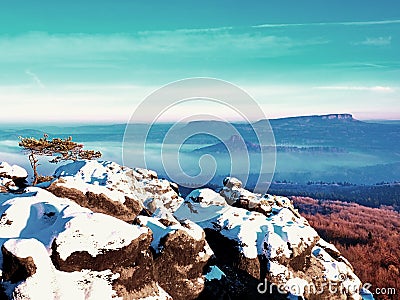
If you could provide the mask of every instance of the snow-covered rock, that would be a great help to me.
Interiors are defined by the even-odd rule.
[[[253,193],[247,190],[242,187],[242,182],[236,178],[232,177],[226,177],[223,182],[225,186],[221,189],[220,193],[230,205],[243,208],[247,210],[260,212],[266,216],[270,216],[272,212],[272,205],[289,208],[295,216],[300,217],[299,213],[293,206],[289,199],[285,197],[273,196],[268,194],[262,195]]]
[[[123,266],[127,255],[134,255],[138,247],[138,243],[143,240],[151,240],[151,234],[147,228],[131,225],[120,220],[104,214],[88,212],[79,214],[67,221],[64,226],[64,230],[57,235],[52,244],[52,259],[60,268],[68,271],[79,270],[88,268],[98,270],[102,270],[111,268],[116,264]]]
[[[170,223],[169,221],[152,217],[138,216],[138,222],[150,228],[153,233],[153,241],[151,245],[156,254],[154,258],[154,264],[159,284],[175,299],[195,299],[200,294],[204,287],[204,283],[203,270],[209,259],[213,253],[206,240],[204,232],[199,226],[189,220],[185,220],[180,223]]]
[[[330,294],[328,288],[330,283],[341,284],[346,295],[352,299],[361,299],[357,289],[361,287],[361,282],[353,272],[351,265],[347,262],[333,246],[320,239],[317,233],[304,218],[299,215],[288,198],[275,196],[254,194],[242,188],[240,181],[235,178],[226,178],[224,182],[224,186],[220,193],[225,198],[226,202],[221,201],[218,194],[207,189],[196,190],[186,197],[185,201],[173,215],[179,220],[189,219],[195,222],[205,230],[208,241],[217,258],[217,265],[229,270],[233,268],[238,272],[243,271],[258,280],[264,280],[264,275],[269,282],[279,286],[284,286],[288,293],[294,297],[303,296],[309,297],[313,292],[303,288],[305,284],[321,287],[325,286],[326,299],[341,299],[340,293]],[[292,291],[288,288],[295,283],[300,285],[298,290]]]
[[[0,192],[13,192],[18,190],[24,186],[25,180],[28,175],[25,169],[19,166],[15,165],[10,165],[6,162],[0,162]]]
[[[13,299],[69,299],[73,296],[77,299],[110,299],[117,296],[126,299],[157,297],[165,293],[162,289],[158,289],[153,270],[153,259],[149,248],[152,240],[152,233],[148,228],[130,224],[108,215],[93,212],[66,198],[60,198],[45,190],[35,187],[30,187],[20,194],[0,194],[0,240],[4,257],[0,257],[3,285],[8,296]],[[50,283],[49,288],[45,288]]]
[[[153,171],[142,169],[133,169],[121,166],[113,162],[105,161],[101,162],[97,161],[76,161],[69,164],[59,167],[56,171],[54,175],[57,179],[48,187],[49,191],[56,195],[69,198],[81,205],[89,208],[94,211],[108,214],[131,223],[144,208],[151,214],[155,213],[160,208],[173,213],[183,200],[167,180],[157,179],[157,174]]]
[[[0,177],[0,192],[4,192],[15,191],[19,189],[19,187],[17,187],[15,183],[12,179]]]
[[[270,284],[283,287],[284,295],[271,295],[293,299],[300,297],[319,299],[361,299],[358,289],[361,284],[349,263],[334,246],[321,239],[307,221],[298,214],[289,199],[277,196],[256,194],[246,190],[238,179],[229,177],[224,180],[224,186],[219,194],[210,189],[193,190],[184,200],[179,195],[177,185],[158,178],[154,171],[138,168],[134,169],[123,167],[113,162],[77,161],[57,168],[55,179],[41,188],[37,187],[18,188],[18,193],[10,193],[15,179],[10,174],[24,175],[17,167],[1,164],[8,174],[0,178],[0,187],[7,188],[6,193],[0,193],[0,299],[13,299],[220,299],[239,298],[263,299],[269,296],[258,293],[257,286],[265,280]],[[329,284],[336,284],[343,288],[344,294],[328,293]],[[316,292],[324,288],[322,294],[315,294],[308,286],[315,286]]]
[[[214,191],[210,189],[196,189],[189,194],[186,198],[182,205],[175,211],[174,216],[179,220],[189,219],[194,222],[198,223],[204,221],[210,220],[222,214],[226,211],[232,208],[226,202],[219,194]]]
[[[201,227],[217,231],[223,236],[237,242],[238,248],[245,257],[252,259],[264,254],[271,258],[276,258],[287,259],[298,254],[304,247],[308,247],[315,243],[318,236],[314,229],[310,227],[307,221],[303,218],[299,218],[292,213],[288,208],[275,205],[270,210],[274,212],[268,217],[260,213],[228,205],[216,192],[208,189],[203,189],[194,191],[186,197],[185,201],[175,213],[175,217],[180,220],[188,219],[198,223]],[[269,245],[266,249],[265,245]]]
[[[108,214],[128,222],[132,222],[143,208],[143,206],[136,194],[136,190],[138,184],[134,177],[127,176],[127,170],[123,167],[113,162],[81,161],[76,161],[60,167],[56,170],[54,175],[57,179],[53,181],[47,189],[55,195],[68,198],[74,201],[80,205],[88,208],[93,211]]]
[[[24,179],[28,176],[27,171],[23,168],[17,165],[10,165],[6,162],[0,162],[0,177],[8,178],[13,179],[21,178]]]
[[[46,249],[42,243],[32,237],[31,239],[9,239],[3,244],[2,249],[4,259],[3,266],[3,284],[6,288],[5,295],[13,299],[20,300],[24,299],[39,300],[62,299],[120,299],[112,288],[112,283],[118,276],[118,274],[112,274],[110,270],[100,272],[88,270],[83,270],[79,272],[69,273],[58,271],[53,265]]]

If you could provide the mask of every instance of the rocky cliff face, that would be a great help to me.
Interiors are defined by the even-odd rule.
[[[301,217],[287,198],[252,193],[242,188],[240,180],[228,177],[219,193],[209,189],[195,190],[184,199],[179,196],[176,185],[157,177],[155,172],[143,169],[130,169],[112,162],[78,161],[58,168],[53,181],[22,190],[17,187],[18,193],[12,193],[13,189],[3,188],[0,193],[1,299],[236,299],[295,299],[300,296],[309,299],[361,299],[359,291],[361,284],[350,265],[333,246],[323,241],[305,219]],[[11,174],[0,170],[0,180],[15,180]]]

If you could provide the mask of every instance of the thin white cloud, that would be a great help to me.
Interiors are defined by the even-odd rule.
[[[45,88],[45,86],[38,76],[35,73],[31,72],[29,69],[25,71],[25,75],[26,74],[31,77],[34,82],[41,88]]]
[[[224,27],[220,27],[200,28],[184,28],[172,30],[167,30],[147,31],[142,31],[138,32],[138,34],[142,34],[144,35],[158,33],[169,33],[173,32],[188,33],[209,33],[223,31],[229,31],[235,29],[239,27],[227,26],[222,26]]]
[[[362,62],[363,61],[357,62],[352,62],[348,61],[350,62],[330,63],[322,64],[322,66],[325,66],[331,68],[335,68],[356,69],[376,69],[389,68],[394,67],[392,68],[396,68],[400,65],[396,62],[392,61],[387,61],[367,62],[368,61]]]
[[[364,41],[357,43],[354,44],[358,45],[377,46],[386,46],[391,44],[392,38],[393,37],[390,36],[386,37],[373,37],[375,38],[369,37],[364,40]]]
[[[400,20],[381,20],[379,21],[366,21],[348,22],[343,22],[337,24],[346,25],[377,25],[394,24],[400,24]]]
[[[67,35],[57,34],[52,35],[45,33],[31,33],[13,37],[0,37],[0,63],[4,62],[8,64],[12,62],[21,63],[34,61],[39,63],[49,61],[79,67],[81,63],[83,68],[91,61],[98,63],[103,68],[113,68],[124,67],[126,60],[138,61],[149,57],[153,54],[169,55],[174,56],[178,54],[186,57],[200,53],[214,57],[225,57],[228,50],[231,55],[236,54],[242,55],[243,51],[253,51],[258,54],[262,53],[263,57],[280,57],[289,54],[294,48],[299,49],[303,47],[329,43],[321,38],[304,39],[260,33],[254,34],[246,32],[233,32],[217,31],[211,35],[206,32],[176,31],[167,32],[155,31],[153,32],[142,32],[138,34],[113,34],[107,35],[71,34]],[[27,70],[26,74],[33,78],[37,84],[42,85],[36,75]],[[252,52],[246,52],[249,56]]]
[[[313,26],[321,26],[338,25],[353,26],[353,25],[357,26],[374,25],[395,24],[400,24],[400,20],[382,20],[380,21],[366,21],[344,22],[327,22],[305,23],[292,23],[270,24],[263,24],[252,26],[254,28],[264,28],[285,27],[292,27]]]
[[[391,87],[385,86],[317,86],[319,87],[314,87],[314,89],[321,90],[343,91],[360,91],[379,92],[388,93],[396,91],[395,90],[395,89]]]

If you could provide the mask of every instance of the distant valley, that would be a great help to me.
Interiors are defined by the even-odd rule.
[[[205,154],[211,154],[216,160],[217,166],[212,183],[220,184],[220,178],[230,174],[231,159],[227,150],[229,148],[240,154],[244,145],[251,161],[250,174],[232,174],[240,178],[249,175],[248,185],[251,186],[258,173],[259,162],[257,156],[261,149],[266,152],[276,150],[276,165],[273,182],[289,182],[306,185],[308,181],[345,182],[360,185],[371,185],[382,182],[391,182],[400,181],[400,124],[396,122],[365,122],[354,119],[351,114],[329,114],[331,115],[294,117],[269,120],[270,127],[265,119],[251,124],[245,123],[225,123],[217,121],[196,121],[179,124],[155,123],[150,128],[143,124],[131,124],[131,134],[127,140],[125,136],[125,148],[129,150],[129,157],[134,158],[142,154],[139,145],[134,142],[146,139],[147,168],[156,169],[161,176],[169,177],[160,158],[162,148],[166,156],[175,149],[179,149],[180,162],[184,171],[194,174],[200,171],[198,161]],[[122,144],[124,137],[126,124],[106,125],[55,125],[41,126],[33,124],[26,125],[0,125],[0,154],[22,165],[27,165],[28,161],[22,155],[17,145],[19,136],[30,136],[39,137],[46,133],[52,136],[73,136],[74,140],[81,142],[89,147],[101,150],[104,158],[122,163]],[[254,127],[258,133],[269,135],[272,128],[275,139],[276,148],[272,145],[260,145],[254,132]],[[212,128],[218,138],[205,133],[207,128]],[[181,137],[190,135],[181,145]],[[132,161],[133,167],[141,162]],[[236,133],[232,135],[232,127]],[[164,140],[168,132],[168,140]]]

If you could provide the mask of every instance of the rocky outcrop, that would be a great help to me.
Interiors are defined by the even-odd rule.
[[[274,205],[287,208],[292,211],[292,212],[296,217],[300,218],[300,214],[298,212],[293,206],[289,199],[285,197],[273,196],[268,194],[262,195],[253,193],[247,190],[242,187],[242,182],[236,178],[228,177],[223,180],[224,187],[221,189],[220,193],[230,205],[246,209],[246,210],[259,212],[263,214],[267,217],[271,215],[272,211],[272,206]]]
[[[28,175],[25,169],[19,166],[15,165],[10,165],[6,162],[0,162],[0,192],[14,192],[26,186],[26,179]]]
[[[98,163],[76,162],[56,171],[56,178],[48,184],[47,191],[40,188],[27,188],[24,192],[17,195],[7,195],[1,207],[0,238],[4,239],[16,237],[35,239],[46,252],[47,262],[43,263],[52,275],[56,285],[60,284],[64,274],[82,274],[82,276],[98,276],[113,294],[124,299],[139,299],[149,297],[158,299],[195,299],[204,288],[203,270],[212,254],[203,230],[193,222],[187,221],[178,222],[172,215],[176,205],[172,200],[183,201],[178,195],[175,186],[167,181],[158,179],[154,172],[141,169],[125,169],[113,163]],[[25,257],[12,256],[4,249],[7,259],[3,281],[5,285],[12,284],[11,280],[21,282],[23,289],[32,290],[32,282],[37,281],[42,285],[44,279],[29,270],[34,270],[37,263],[33,255]],[[124,217],[128,197],[136,198],[142,210],[132,213],[128,219]],[[142,204],[149,198],[157,199],[158,206],[153,213]],[[130,184],[117,184],[116,180],[126,180]],[[9,298],[18,299],[14,294],[7,294]],[[90,279],[81,280],[89,283],[85,288],[90,286]],[[140,212],[147,216],[136,217]],[[91,299],[88,295],[79,299]],[[164,229],[159,233],[157,226]]]
[[[117,294],[125,299],[135,299],[143,297],[151,296],[157,288],[157,283],[155,279],[153,260],[149,248],[152,238],[152,233],[148,228],[135,225],[130,225],[117,219],[101,214],[93,214],[88,220],[75,218],[69,221],[66,225],[66,229],[55,238],[52,244],[52,253],[51,258],[55,267],[61,271],[68,272],[80,271],[85,269],[89,269],[99,271],[111,270],[112,274],[119,274],[119,276],[113,283],[113,287]],[[74,240],[74,246],[71,250],[70,240]],[[85,226],[84,231],[81,226]]]
[[[88,208],[94,211],[108,214],[127,222],[131,223],[144,208],[148,214],[156,213],[157,210],[164,210],[164,214],[168,212],[173,213],[184,200],[175,192],[176,186],[166,180],[156,178],[157,174],[153,171],[138,168],[134,169],[121,166],[113,162],[83,161],[79,161],[68,164],[57,169],[54,175],[57,179],[53,181],[47,189],[54,194],[61,197],[66,197],[76,202],[80,205]]]
[[[56,290],[55,294],[67,293],[56,299],[71,299],[71,293],[79,295],[78,299],[111,299],[113,295],[128,299],[138,299],[148,297],[160,297],[165,300],[170,297],[157,283],[152,254],[150,248],[152,233],[149,228],[129,224],[111,216],[93,212],[67,199],[58,197],[40,188],[30,188],[20,195],[7,194],[0,198],[2,218],[0,224],[0,237],[4,244],[2,250],[4,257],[2,281],[7,286],[13,283],[20,282],[7,297],[14,299],[51,299],[45,298],[26,296],[35,292],[35,286],[45,286],[50,279]],[[69,292],[57,290],[61,287],[72,288],[62,282],[66,280],[75,290]],[[25,297],[15,297],[16,291]],[[98,295],[107,290],[106,297]]]
[[[180,206],[184,199],[179,196],[178,186],[176,184],[164,179],[159,179],[156,172],[150,170],[139,168],[135,168],[127,172],[128,176],[133,176],[138,182],[138,186],[141,193],[140,197],[144,205],[149,212],[155,214],[159,209],[173,213]]]
[[[152,245],[154,256],[154,268],[157,280],[161,287],[171,295],[175,299],[193,299],[197,298],[204,288],[203,270],[212,254],[213,254],[205,238],[204,231],[197,225],[190,221],[176,222],[172,222],[160,219],[139,216],[137,221],[143,225],[147,226],[152,230],[154,238]]]
[[[112,289],[111,284],[118,276],[113,275],[109,270],[101,272],[87,270],[83,270],[79,272],[69,273],[59,272],[52,264],[47,249],[41,242],[34,238],[26,239],[17,238],[8,240],[1,246],[5,264],[2,268],[4,276],[2,284],[5,289],[2,299],[34,300],[51,299],[111,299],[117,296],[116,292]]]
[[[36,273],[37,268],[31,256],[21,257],[16,253],[15,249],[11,249],[14,240],[10,239],[2,246],[1,250],[3,257],[3,266],[2,279],[6,281],[10,281],[12,283],[16,283],[20,281],[24,280]],[[28,244],[32,247],[31,243]]]
[[[65,197],[74,201],[83,207],[88,208],[95,212],[108,214],[127,222],[132,222],[143,208],[141,202],[132,198],[126,197],[124,202],[114,200],[104,193],[96,193],[92,191],[90,186],[84,191],[74,188],[73,185],[69,185],[62,177],[49,184],[51,185],[46,189],[58,197]]]
[[[257,284],[266,280],[266,285],[275,286],[267,291],[272,291],[274,297],[278,297],[282,294],[297,296],[304,296],[308,299],[360,299],[359,290],[361,283],[349,265],[332,249],[328,250],[327,243],[323,241],[305,219],[300,216],[293,206],[288,198],[255,194],[243,189],[240,181],[235,178],[227,178],[224,182],[224,186],[219,195],[209,190],[197,190],[188,195],[180,208],[174,214],[179,220],[188,219],[193,220],[205,230],[206,238],[215,254],[215,264],[228,275],[222,280],[229,282],[238,282],[234,286],[252,286],[252,291],[246,290],[250,294],[256,289]],[[344,295],[336,288],[337,293],[329,292],[329,285],[341,285]],[[229,296],[236,299],[235,293],[242,293],[240,288],[235,289],[224,287],[230,291]],[[304,290],[305,286],[316,286],[315,290]],[[296,290],[291,290],[292,286],[300,287]],[[253,295],[252,298],[258,299],[260,295]]]
[[[299,296],[308,299],[361,299],[357,290],[361,283],[346,260],[335,247],[323,241],[305,219],[301,217],[288,198],[253,193],[243,188],[241,182],[234,178],[227,178],[220,193],[207,189],[194,190],[184,200],[180,196],[176,185],[158,177],[155,172],[143,169],[130,169],[111,162],[77,161],[57,169],[54,180],[46,185],[47,189],[29,187],[17,194],[0,193],[0,243],[2,251],[1,295],[10,299],[110,299],[117,297],[124,299],[285,299]],[[329,287],[338,287],[338,293],[329,292]],[[261,290],[265,286],[268,296]]]

